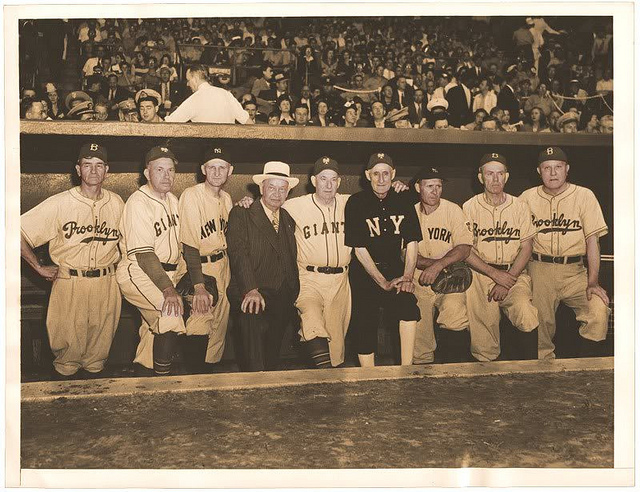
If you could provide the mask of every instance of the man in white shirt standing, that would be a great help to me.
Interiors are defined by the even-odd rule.
[[[250,124],[251,120],[248,113],[243,109],[241,104],[235,99],[231,92],[210,85],[207,80],[207,72],[205,67],[201,65],[194,65],[188,69],[186,75],[187,83],[193,92],[176,110],[165,118],[165,122],[185,122],[222,123],[234,124],[236,121],[242,124]]]

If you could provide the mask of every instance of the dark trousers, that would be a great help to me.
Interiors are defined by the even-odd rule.
[[[234,313],[234,327],[237,331],[236,339],[239,344],[236,356],[241,370],[250,372],[277,370],[279,365],[281,347],[286,327],[293,320],[295,312],[294,304],[295,298],[289,288],[281,288],[275,291],[259,289],[265,300],[266,308],[258,314],[242,313],[239,308],[241,301],[232,306]]]
[[[353,260],[350,265],[349,278],[351,283],[352,299],[352,312],[350,328],[351,336],[357,354],[368,354],[377,352],[377,330],[379,323],[379,309],[383,307],[385,319],[396,324],[400,321],[420,321],[420,313],[415,295],[404,292],[397,294],[395,289],[388,292],[379,287],[362,266],[358,260]],[[400,262],[398,265],[388,266],[379,265],[378,268],[388,281],[403,275],[403,266]]]

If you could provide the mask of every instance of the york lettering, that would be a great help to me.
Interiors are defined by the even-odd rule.
[[[429,240],[438,240],[443,242],[450,243],[451,241],[451,232],[444,228],[428,228]]]

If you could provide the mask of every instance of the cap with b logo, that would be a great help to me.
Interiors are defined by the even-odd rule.
[[[83,158],[91,158],[96,157],[100,159],[105,163],[107,162],[107,149],[103,146],[97,143],[89,142],[91,143],[85,143],[80,149],[78,159],[79,160]]]
[[[371,155],[368,162],[367,169],[368,170],[372,168],[376,165],[382,163],[387,164],[391,167],[394,168],[393,160],[388,154],[381,152],[375,153]]]
[[[562,161],[567,163],[568,161],[567,157],[564,151],[558,147],[552,146],[544,149],[539,153],[538,160],[538,164],[541,164],[546,161]]]
[[[146,155],[145,159],[145,163],[148,164],[153,161],[162,158],[168,158],[172,159],[177,164],[177,159],[173,153],[168,147],[162,146],[156,146],[149,150]]]
[[[441,172],[437,168],[433,167],[422,167],[418,172],[414,178],[415,181],[419,183],[422,180],[435,179],[439,179],[443,181],[446,181]]]
[[[207,148],[204,153],[203,162],[205,164],[210,161],[215,160],[220,160],[225,162],[231,165],[231,159],[230,155],[227,150],[221,147],[217,146],[215,147]]]
[[[316,161],[313,168],[312,176],[316,176],[323,171],[328,169],[339,173],[338,164],[336,160],[327,156],[323,156]]]
[[[495,153],[488,153],[482,156],[482,157],[480,161],[480,166],[482,166],[487,163],[492,162],[498,162],[504,165],[505,166],[507,166],[507,162],[506,158],[502,155],[494,152]]]

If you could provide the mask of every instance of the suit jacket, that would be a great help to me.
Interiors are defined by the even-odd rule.
[[[446,95],[446,99],[449,103],[448,111],[449,117],[449,124],[455,127],[459,127],[463,124],[467,123],[471,115],[471,108],[472,100],[468,103],[466,94],[463,87],[459,84],[449,90]]]
[[[513,124],[519,121],[519,102],[514,93],[509,86],[505,85],[500,91],[498,95],[497,102],[497,106],[501,109],[508,109],[510,113],[510,123]]]
[[[231,272],[231,281],[229,289],[229,296],[233,303],[241,300],[246,293],[256,288],[276,291],[285,283],[291,289],[295,300],[299,291],[299,283],[297,261],[297,248],[294,234],[296,221],[281,207],[279,229],[277,234],[266,214],[260,201],[256,199],[250,208],[234,207],[229,214],[227,241]]]
[[[115,94],[113,100],[114,102],[118,103],[132,96],[132,95],[128,90],[121,86],[115,87]],[[109,94],[111,88],[107,87],[102,90],[101,95],[107,100],[109,100]]]
[[[417,111],[415,102],[412,101],[408,106],[409,113],[408,118],[412,125],[419,124],[422,119],[427,117],[427,112],[426,103],[424,100],[419,104],[419,108]]]

